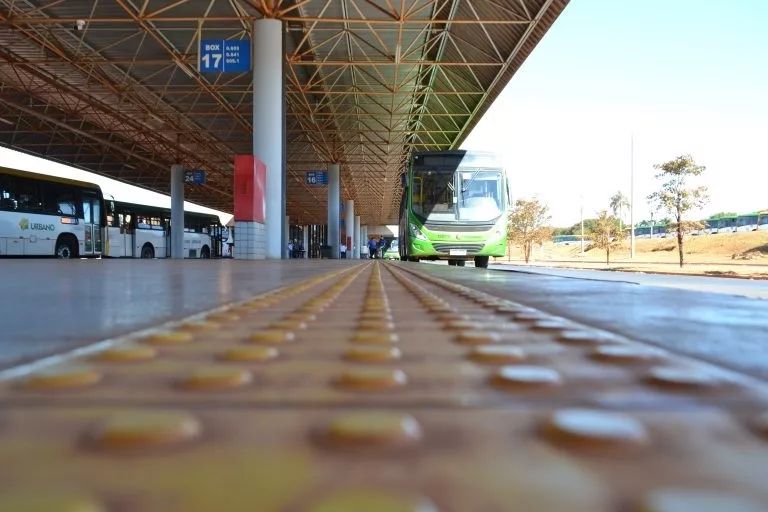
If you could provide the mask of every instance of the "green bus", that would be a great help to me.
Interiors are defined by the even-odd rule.
[[[510,203],[507,174],[494,154],[453,150],[447,151],[413,152],[407,172],[402,177],[403,193],[400,205],[399,234],[399,253],[401,260],[413,261],[426,260],[447,260],[449,265],[463,266],[467,260],[473,260],[476,268],[487,268],[490,256],[504,257],[507,246],[507,213]]]

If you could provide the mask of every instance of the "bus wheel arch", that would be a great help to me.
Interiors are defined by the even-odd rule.
[[[63,233],[57,238],[55,248],[55,256],[60,259],[70,259],[78,257],[78,242],[76,237],[70,233]]]
[[[140,257],[143,259],[153,259],[155,256],[155,252],[154,247],[151,243],[147,242],[143,246],[141,250]]]
[[[207,245],[203,245],[200,252],[200,258],[203,259],[210,259],[211,256],[210,249]]]

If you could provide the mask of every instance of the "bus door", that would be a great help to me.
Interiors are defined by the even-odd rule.
[[[94,193],[87,191],[83,191],[84,236],[84,243],[83,256],[101,255],[103,251],[103,233],[101,225],[101,199]]]

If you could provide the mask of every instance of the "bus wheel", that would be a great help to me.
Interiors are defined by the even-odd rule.
[[[465,266],[466,261],[464,260],[456,260],[456,266],[463,267]]]
[[[210,250],[208,246],[203,246],[201,250],[200,257],[202,259],[210,259]]]
[[[147,243],[142,247],[141,254],[141,258],[144,259],[152,259],[155,257],[154,250],[153,246],[151,244]]]
[[[77,257],[76,245],[69,236],[62,236],[57,240],[55,252],[56,257],[60,259],[71,259]]]
[[[475,267],[478,268],[487,268],[489,263],[489,257],[487,256],[475,256],[474,259]]]
[[[451,266],[456,266],[457,264],[457,260],[451,259],[448,260],[448,265]]]

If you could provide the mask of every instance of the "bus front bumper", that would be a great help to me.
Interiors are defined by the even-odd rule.
[[[431,257],[440,258],[470,258],[476,256],[484,256],[503,257],[506,253],[506,240],[503,238],[484,242],[433,241],[418,239],[411,239],[411,255],[415,257],[420,257],[427,258]]]

